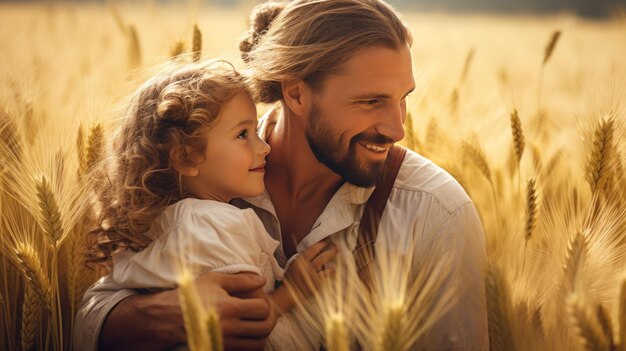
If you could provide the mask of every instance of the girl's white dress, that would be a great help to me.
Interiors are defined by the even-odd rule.
[[[245,272],[255,273],[264,276],[267,280],[263,290],[268,293],[274,290],[276,280],[282,280],[284,272],[274,257],[274,252],[279,245],[266,231],[261,221],[252,209],[240,209],[230,204],[216,201],[187,198],[167,207],[153,222],[150,229],[147,233],[153,240],[147,247],[138,252],[129,249],[113,254],[113,267],[111,275],[115,282],[127,288],[157,289],[162,288],[175,288],[180,267],[188,267],[195,278],[206,271],[220,272],[231,274]],[[288,341],[290,332],[286,323],[280,318],[268,340],[267,349],[291,349],[295,347]]]

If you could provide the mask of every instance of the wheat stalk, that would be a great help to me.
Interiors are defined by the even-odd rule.
[[[104,131],[102,125],[99,123],[91,127],[87,143],[87,146],[85,152],[84,162],[82,166],[82,174],[86,174],[89,172],[91,172],[101,159],[104,151]]]
[[[542,174],[545,175],[550,175],[555,170],[556,166],[559,162],[561,159],[563,153],[563,149],[559,149],[549,160],[546,165],[545,168],[542,168]]]
[[[498,200],[495,187],[491,175],[491,171],[489,165],[482,149],[466,141],[462,141],[462,147],[465,155],[470,158],[480,171],[484,177],[488,180],[492,191],[492,195],[495,209],[496,209],[496,220],[499,225],[500,223],[500,214]]]
[[[136,68],[140,66],[142,59],[140,43],[136,27],[134,25],[130,25],[127,31],[127,35],[129,43],[129,64],[131,68]]]
[[[182,40],[177,40],[171,48],[170,51],[170,57],[175,58],[176,58],[184,53],[185,49],[185,42]]]
[[[536,179],[533,178],[528,181],[527,187],[526,218],[525,235],[525,239],[528,240],[531,238],[535,228],[538,215],[538,199],[537,194]]]
[[[549,41],[547,45],[546,46],[543,60],[543,64],[544,66],[548,62],[552,55],[554,51],[559,39],[561,35],[561,30],[557,30],[552,33]]]
[[[438,123],[437,118],[433,116],[430,120],[427,127],[426,132],[425,139],[427,146],[431,152],[432,151],[433,151],[435,147],[438,143],[439,127]]]
[[[195,24],[194,27],[193,31],[192,46],[192,60],[195,62],[199,61],[200,57],[201,57],[202,43],[202,34],[197,24]]]
[[[491,261],[487,267],[485,283],[487,302],[489,338],[490,350],[495,351],[512,351],[516,349],[514,344],[511,327],[509,310],[510,306],[510,300],[509,289],[503,274],[499,268]]]
[[[622,184],[626,183],[626,177],[624,173],[625,172],[621,155],[620,154],[616,152],[615,157],[615,171],[614,173],[617,179],[618,184]]]
[[[545,49],[543,62],[541,66],[537,94],[537,114],[540,126],[544,124],[545,113],[541,109],[541,101],[543,82],[544,71],[547,63],[553,53],[561,33],[559,30],[553,32],[549,41]]]
[[[326,344],[328,351],[349,351],[348,335],[345,324],[345,320],[342,314],[338,313],[334,313],[326,318],[325,326],[325,330]]]
[[[78,166],[79,175],[80,177],[82,171],[84,170],[86,162],[86,158],[84,146],[85,142],[84,137],[84,129],[82,123],[81,123],[78,128],[77,134],[76,145],[79,167]]]
[[[49,242],[50,246],[54,248],[58,246],[60,240],[63,234],[61,215],[55,196],[45,176],[42,176],[35,184],[36,188],[39,208],[39,222],[42,230]]]
[[[195,287],[190,273],[185,270],[180,275],[178,279],[178,286],[180,303],[184,319],[184,324],[187,336],[187,343],[191,351],[211,350],[208,338],[209,336],[207,320],[205,311],[197,291]]]
[[[585,236],[579,231],[571,240],[568,246],[566,261],[564,269],[563,283],[567,293],[578,290],[576,288],[579,282],[579,278],[585,263],[586,258],[587,244]]]
[[[219,316],[215,310],[211,308],[207,310],[207,314],[208,322],[207,322],[209,334],[210,350],[217,351],[223,351],[223,345],[222,332],[221,327],[219,321]]]
[[[80,249],[79,239],[84,230],[84,227],[80,219],[71,232],[66,241],[64,246],[65,260],[65,269],[68,294],[70,301],[70,305],[71,315],[74,316],[74,311],[81,298],[82,292],[79,288],[81,267],[84,265],[83,256]]]
[[[33,288],[45,309],[50,313],[52,310],[52,286],[49,278],[43,269],[42,263],[39,259],[35,250],[30,244],[18,242],[14,248],[19,268]]]
[[[22,309],[21,332],[21,342],[22,350],[29,350],[35,345],[35,338],[39,325],[39,307],[40,302],[33,288],[27,283],[24,288],[24,295]]]
[[[459,100],[459,93],[458,88],[454,88],[450,96],[450,110],[452,114],[456,114],[458,110]]]
[[[525,147],[525,141],[520,118],[519,117],[518,112],[515,108],[511,114],[511,126],[514,144],[516,158],[519,166],[521,161]]]
[[[611,347],[609,340],[598,319],[597,315],[589,305],[585,303],[581,297],[577,294],[573,294],[568,297],[566,304],[570,323],[574,326],[579,342],[584,349],[590,351],[599,351],[603,350],[610,351]]]
[[[21,160],[23,151],[23,145],[21,135],[18,130],[13,119],[9,115],[8,111],[3,107],[0,111],[0,139],[4,143],[3,149],[5,149],[11,153],[12,159],[17,161]]]
[[[529,143],[533,166],[537,174],[541,174],[544,166],[543,165],[543,161],[541,156],[541,152],[539,148],[535,143],[531,143],[530,145]]]
[[[491,171],[484,153],[481,148],[476,146],[473,144],[463,140],[462,147],[465,155],[469,157],[482,174],[490,183],[492,182]]]
[[[125,33],[127,29],[127,27],[119,11],[115,5],[109,2],[108,4],[112,15],[119,30],[123,33]]]
[[[28,145],[33,145],[40,127],[40,123],[37,123],[32,100],[28,99],[29,100],[23,100],[23,111],[21,111],[23,122],[24,130],[28,131],[28,133],[25,133],[24,136]]]
[[[611,320],[607,310],[606,310],[602,304],[598,304],[596,310],[596,316],[601,327],[605,335],[610,346],[611,351],[616,349],[614,342],[613,329]]]
[[[407,147],[411,150],[415,150],[416,145],[416,141],[413,123],[412,115],[409,111],[409,113],[407,113],[407,117],[405,123],[404,128],[406,132],[405,141]]]
[[[383,317],[380,343],[376,349],[377,351],[396,350],[401,351],[409,349],[409,344],[407,339],[408,333],[406,308],[403,302],[398,301],[390,303],[386,303],[383,309]]]
[[[586,177],[593,193],[595,193],[602,188],[610,177],[610,169],[613,158],[614,120],[612,116],[601,120],[598,124],[594,132],[587,168]]]
[[[191,272],[187,269],[183,269],[178,278],[178,286],[181,309],[183,313],[185,329],[187,334],[187,340],[189,348],[193,351],[221,351],[223,347],[221,337],[221,328],[219,324],[219,318],[214,309],[208,309],[204,306],[192,279]]]
[[[460,80],[461,83],[465,82],[469,73],[470,67],[475,53],[475,49],[471,48],[468,52],[465,59],[463,68]]]
[[[620,351],[626,351],[626,279],[622,279],[622,284],[619,295],[618,308],[618,312],[617,310],[618,315],[619,327],[619,335]]]
[[[57,189],[63,189],[63,184],[65,180],[65,172],[66,160],[67,158],[64,151],[60,148],[54,155],[54,166],[53,173],[51,177],[55,182]]]

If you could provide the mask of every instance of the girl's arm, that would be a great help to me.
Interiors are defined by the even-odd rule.
[[[274,291],[267,295],[270,301],[270,305],[274,308],[277,316],[278,316],[287,312],[293,307],[295,303],[293,299],[288,290],[287,286],[283,284]]]
[[[277,313],[282,314],[288,312],[295,304],[292,294],[296,294],[303,297],[308,297],[321,286],[322,279],[335,271],[333,267],[323,267],[337,255],[337,248],[328,240],[324,240],[311,246],[296,257],[287,269],[283,283],[273,292],[268,295]]]

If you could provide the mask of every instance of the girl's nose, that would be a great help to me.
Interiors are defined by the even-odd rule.
[[[271,150],[271,148],[263,139],[259,138],[260,145],[259,148],[259,154],[263,156],[264,156],[268,155]]]

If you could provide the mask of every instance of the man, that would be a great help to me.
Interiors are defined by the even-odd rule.
[[[254,10],[252,29],[241,45],[242,55],[247,64],[252,87],[261,102],[279,104],[262,122],[260,132],[272,149],[267,159],[265,180],[267,192],[261,196],[236,202],[237,206],[254,208],[270,234],[282,242],[275,255],[282,265],[294,254],[328,237],[342,238],[354,247],[364,207],[382,173],[390,148],[404,137],[403,123],[406,116],[406,97],[414,88],[410,48],[411,34],[392,8],[380,0],[301,0],[283,4],[267,3]],[[453,273],[449,288],[456,289],[457,301],[426,337],[420,347],[431,350],[488,350],[486,313],[482,268],[485,252],[482,228],[472,202],[454,179],[431,162],[409,150],[400,169],[380,221],[378,241],[401,245],[409,240],[419,247],[444,243],[452,260]],[[175,290],[151,295],[137,295],[135,291],[120,290],[106,280],[87,292],[76,321],[75,344],[79,347],[94,347],[98,342],[103,349],[170,347],[185,341],[180,310]],[[227,349],[252,349],[261,348],[276,319],[262,299],[244,298],[263,285],[250,276],[238,277],[208,273],[196,281],[203,293],[211,291],[218,296],[217,302]],[[428,250],[416,250],[416,256],[427,255]],[[418,260],[437,259],[432,257],[414,257]]]

